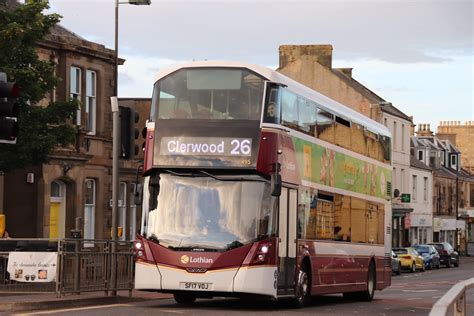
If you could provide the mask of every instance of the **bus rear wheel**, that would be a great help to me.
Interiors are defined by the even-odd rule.
[[[185,305],[189,305],[194,303],[196,299],[196,295],[195,295],[191,293],[174,293],[174,297],[175,301],[179,304]]]
[[[358,292],[349,292],[343,293],[344,297],[351,300],[372,301],[374,297],[376,285],[376,280],[375,265],[373,261],[370,262],[368,271],[367,278],[366,290]]]
[[[367,289],[364,291],[360,293],[361,299],[365,301],[372,301],[375,293],[376,283],[376,271],[374,262],[372,261],[369,266],[368,274],[367,279]]]

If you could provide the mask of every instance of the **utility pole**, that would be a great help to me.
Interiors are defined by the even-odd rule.
[[[112,160],[112,212],[111,235],[111,246],[112,260],[110,284],[109,288],[112,288],[112,296],[117,296],[117,261],[115,260],[117,247],[117,230],[118,208],[119,167],[119,158],[120,150],[119,146],[120,142],[120,124],[118,100],[118,68],[119,64],[118,49],[119,15],[119,4],[146,5],[150,5],[152,0],[129,0],[125,2],[119,2],[119,0],[115,0],[115,41],[114,89],[114,96],[111,97],[111,105],[113,120],[113,137]]]

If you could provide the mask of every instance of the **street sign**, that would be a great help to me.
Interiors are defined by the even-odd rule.
[[[410,203],[411,201],[411,195],[408,193],[402,193],[401,196],[401,202],[406,203]]]

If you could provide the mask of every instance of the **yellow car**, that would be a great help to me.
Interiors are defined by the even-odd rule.
[[[393,251],[397,254],[399,258],[401,263],[402,269],[408,269],[411,273],[416,272],[417,268],[418,269],[422,271],[425,271],[425,267],[424,263],[423,258],[415,249],[411,247],[406,247],[408,248],[394,248]]]

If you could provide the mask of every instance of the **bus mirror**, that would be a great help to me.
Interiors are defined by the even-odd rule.
[[[282,184],[281,175],[278,173],[273,173],[271,177],[271,195],[274,196],[280,196],[281,194],[281,190]]]

